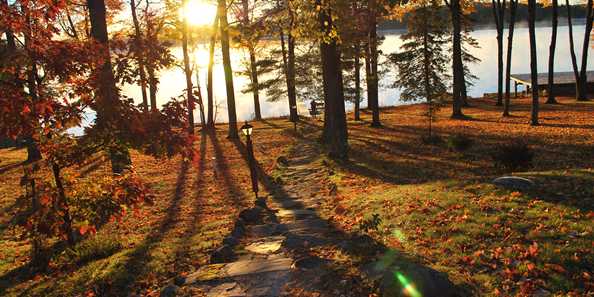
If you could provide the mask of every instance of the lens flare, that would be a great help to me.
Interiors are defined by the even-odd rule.
[[[396,279],[399,281],[403,289],[402,288],[402,292],[405,296],[416,297],[422,297],[422,294],[415,288],[414,283],[413,283],[409,280],[402,274],[398,272],[395,272]]]

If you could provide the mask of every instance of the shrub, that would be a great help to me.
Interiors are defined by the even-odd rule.
[[[77,264],[79,265],[108,257],[121,250],[123,247],[120,241],[117,237],[110,235],[99,235],[91,236],[81,241],[71,248],[66,249],[58,261],[61,264]]]
[[[459,152],[462,152],[468,150],[474,143],[474,141],[470,138],[469,137],[462,134],[456,134],[448,137],[447,142],[447,147],[451,150]]]
[[[370,233],[371,231],[375,231],[375,232],[379,231],[382,220],[379,214],[375,213],[370,217],[364,218],[359,224],[359,228],[362,232],[366,233]]]
[[[534,155],[533,151],[524,140],[515,140],[511,142],[503,145],[498,146],[492,156],[495,166],[504,168],[508,170],[515,170],[521,168],[526,168],[531,167]]]
[[[423,136],[421,139],[423,143],[423,144],[430,145],[438,145],[442,143],[443,143],[443,139],[438,135],[432,135],[430,136]]]

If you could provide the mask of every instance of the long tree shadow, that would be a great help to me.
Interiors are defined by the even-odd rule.
[[[375,273],[389,271],[394,274],[399,273],[406,279],[409,273],[413,275],[422,271],[443,277],[442,273],[437,272],[422,263],[420,259],[416,259],[406,252],[392,249],[366,235],[346,232],[340,228],[320,217],[315,206],[307,205],[296,199],[282,186],[277,184],[271,176],[256,162],[259,181],[270,194],[272,199],[284,209],[309,209],[314,211],[313,215],[306,220],[294,223],[282,224],[278,229],[286,238],[284,247],[289,249],[300,259],[321,263],[327,277],[322,276],[323,282],[332,282],[337,279],[349,280],[351,284],[350,290],[362,287],[365,282],[362,278],[363,274],[373,278]],[[356,277],[348,273],[344,263],[333,259],[320,259],[314,251],[316,247],[329,247],[340,250],[345,254],[350,255],[352,259],[361,259],[354,263],[359,271]],[[310,165],[318,160],[320,152],[304,156],[295,161],[300,166]],[[305,288],[311,285],[309,282],[320,280],[320,276],[316,274],[315,278],[310,278],[305,274],[300,274],[298,283]],[[234,143],[247,165],[249,161],[245,145],[237,139]],[[326,232],[314,233],[305,234],[295,231],[295,225],[306,230],[319,230],[321,226],[327,226]],[[455,288],[459,296],[468,296],[470,286],[462,284]],[[403,284],[394,283],[390,285],[403,288]],[[393,264],[399,266],[402,271],[394,270]],[[375,289],[368,287],[369,293]],[[422,288],[424,284],[417,283]],[[308,172],[312,175],[315,171]],[[317,193],[322,197],[322,193]]]

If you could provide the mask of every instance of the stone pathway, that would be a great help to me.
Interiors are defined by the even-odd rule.
[[[203,267],[188,276],[176,278],[175,285],[168,286],[162,291],[161,296],[176,296],[180,286],[194,289],[201,294],[211,297],[252,296],[266,297],[283,296],[367,296],[376,291],[362,276],[362,271],[352,263],[345,261],[337,261],[330,257],[320,256],[320,251],[328,251],[341,250],[345,253],[354,246],[361,244],[358,248],[373,253],[375,249],[374,241],[369,236],[360,240],[342,232],[318,216],[317,211],[329,194],[328,169],[317,159],[319,153],[315,144],[306,141],[302,141],[293,148],[277,182],[276,186],[267,185],[271,195],[257,202],[255,206],[242,212],[231,235],[224,240],[225,244],[212,255],[211,264]]]

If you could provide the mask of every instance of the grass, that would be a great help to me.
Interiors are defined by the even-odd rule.
[[[594,263],[593,245],[594,191],[594,127],[591,123],[594,105],[563,99],[560,106],[544,106],[541,115],[541,126],[531,128],[528,124],[529,101],[521,99],[514,102],[515,108],[514,117],[503,119],[491,100],[475,100],[465,112],[471,119],[465,121],[449,120],[449,110],[441,110],[435,128],[439,136],[464,135],[473,141],[473,145],[462,152],[453,151],[446,145],[424,145],[420,137],[426,130],[421,106],[411,106],[385,109],[382,114],[383,128],[370,128],[368,122],[350,122],[350,162],[331,162],[338,191],[337,199],[329,200],[324,209],[325,215],[350,232],[360,232],[360,223],[377,213],[382,221],[378,231],[369,232],[374,239],[416,258],[435,269],[448,273],[453,281],[479,296],[529,296],[545,290],[556,295],[582,296],[594,293],[593,271]],[[511,172],[495,167],[490,154],[500,145],[517,138],[526,140],[535,153],[533,167]],[[510,174],[531,178],[538,184],[536,189],[523,193],[499,189],[491,184],[492,178]]]
[[[561,98],[560,105],[542,106],[540,127],[529,127],[529,100],[514,100],[513,117],[503,118],[492,100],[473,100],[471,108],[464,109],[469,119],[462,121],[449,119],[449,110],[444,109],[437,114],[435,133],[445,139],[454,135],[462,135],[472,140],[472,145],[463,150],[451,149],[446,142],[435,145],[423,144],[422,137],[426,132],[425,108],[422,104],[382,109],[383,128],[369,128],[370,114],[364,113],[362,122],[349,121],[350,161],[334,162],[321,156],[319,161],[330,167],[328,181],[336,184],[337,194],[325,202],[320,212],[347,233],[360,233],[361,222],[370,220],[375,213],[382,223],[366,232],[403,257],[418,260],[434,269],[448,273],[450,278],[476,296],[530,296],[545,290],[557,296],[586,296],[594,291],[592,240],[594,198],[594,105]],[[208,262],[210,254],[231,230],[240,210],[253,204],[249,174],[240,144],[227,140],[223,125],[214,137],[203,135],[196,143],[198,153],[191,163],[178,159],[158,160],[133,152],[133,161],[137,171],[151,186],[157,197],[154,204],[129,215],[122,223],[111,223],[98,230],[97,237],[87,239],[72,249],[53,255],[48,272],[32,273],[28,268],[30,243],[8,225],[21,190],[19,183],[22,169],[17,164],[26,157],[23,150],[0,149],[0,269],[0,295],[65,296],[89,294],[157,296],[160,288],[173,277],[193,271]],[[269,120],[256,123],[254,139],[256,156],[265,171],[275,179],[277,158],[286,154],[288,147],[301,139],[292,133],[292,124],[284,120]],[[491,157],[493,149],[517,137],[526,140],[535,153],[532,167],[509,172],[495,166]],[[529,192],[516,192],[496,188],[491,184],[492,178],[510,174],[527,177],[535,181],[539,187]],[[102,156],[95,156],[85,165],[70,172],[82,179],[92,179],[109,173],[108,161]],[[358,262],[363,258],[336,250],[319,250],[345,263]],[[314,138],[319,135],[320,122],[309,122],[299,128],[304,137]],[[198,295],[202,293],[185,288],[181,295]]]
[[[197,154],[192,162],[185,162],[178,158],[159,160],[132,151],[133,163],[138,174],[150,185],[156,196],[154,205],[144,207],[138,212],[129,214],[122,222],[107,224],[98,231],[97,236],[84,240],[75,247],[53,254],[47,272],[31,271],[27,265],[29,260],[30,242],[18,236],[18,230],[8,227],[10,219],[16,210],[13,206],[19,198],[21,189],[19,182],[22,170],[18,164],[26,158],[25,150],[0,149],[0,210],[0,216],[0,296],[67,296],[93,294],[101,296],[126,295],[136,293],[143,295],[155,295],[169,279],[195,270],[208,262],[212,251],[220,246],[223,239],[231,230],[240,210],[253,204],[254,200],[246,161],[240,152],[241,145],[225,138],[224,126],[220,126],[216,136],[200,135],[196,144]],[[285,120],[274,120],[255,124],[254,135],[254,152],[264,170],[272,170],[277,158],[292,141],[285,130],[290,129],[292,125]],[[69,172],[79,178],[91,180],[110,173],[109,162],[103,155],[91,157],[88,163]],[[180,292],[190,296],[197,292]]]

